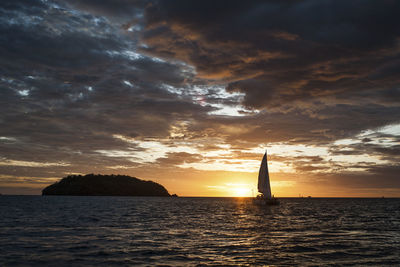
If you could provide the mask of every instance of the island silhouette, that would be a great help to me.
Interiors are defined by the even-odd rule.
[[[114,175],[88,174],[86,175],[70,175],[53,184],[48,186],[42,190],[42,195],[64,195],[87,196],[160,196],[167,197],[171,196],[165,187],[155,182],[142,180],[135,177],[124,175]]]

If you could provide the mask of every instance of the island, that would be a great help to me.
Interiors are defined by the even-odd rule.
[[[42,190],[42,195],[63,195],[86,196],[156,196],[169,197],[171,196],[163,186],[155,182],[142,180],[137,178],[124,175],[102,175],[89,174],[85,175],[71,175],[61,179],[61,180],[47,187]]]

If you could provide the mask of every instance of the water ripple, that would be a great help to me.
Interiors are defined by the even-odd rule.
[[[281,199],[281,205],[274,207],[260,207],[252,205],[250,199],[242,198],[183,198],[127,197],[0,196],[0,266],[24,265],[35,266],[51,265],[68,266],[96,265],[107,266],[155,265],[166,266],[188,265],[193,266],[239,265],[250,266],[258,265],[287,266],[297,265],[306,266],[336,265],[360,266],[391,266],[400,264],[400,199]]]

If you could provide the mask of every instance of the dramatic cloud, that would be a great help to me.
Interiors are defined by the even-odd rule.
[[[197,194],[189,188],[199,187],[199,195],[206,195],[233,185],[252,185],[263,151],[268,148],[275,187],[281,195],[297,195],[296,189],[333,195],[342,187],[355,189],[345,193],[352,195],[374,195],[374,187],[390,195],[400,195],[400,187],[396,172],[399,168],[400,144],[400,19],[400,4],[396,1],[336,1],[318,0],[290,1],[137,1],[133,0],[103,1],[86,0],[76,1],[10,1],[0,3],[0,190],[7,192],[31,192],[40,185],[70,173],[120,173],[159,180],[172,186],[171,190],[183,194]]]

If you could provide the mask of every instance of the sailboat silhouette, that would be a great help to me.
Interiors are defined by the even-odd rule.
[[[258,205],[278,205],[279,203],[278,199],[275,198],[271,193],[270,181],[269,176],[267,157],[267,150],[264,155],[260,166],[258,178],[258,191],[260,194],[255,198],[254,199],[254,203]]]

